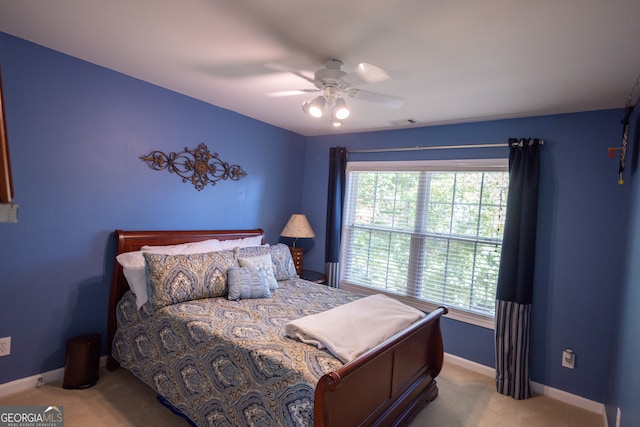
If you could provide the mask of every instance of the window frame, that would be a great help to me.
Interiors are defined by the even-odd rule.
[[[393,171],[411,172],[416,171],[447,172],[508,172],[508,158],[489,158],[485,159],[424,160],[410,161],[349,161],[346,168],[347,188],[349,187],[348,181],[350,172],[357,171],[374,171],[378,172]],[[340,273],[339,288],[367,295],[382,293],[399,300],[418,309],[430,312],[436,309],[439,305],[408,296],[391,293],[378,289],[370,288],[346,281],[343,277],[343,270],[345,266],[343,260],[345,245],[341,245],[340,264]],[[467,323],[494,330],[494,317],[486,316],[454,308],[449,306],[449,313],[447,317]],[[347,230],[343,222],[342,241],[346,241]],[[349,203],[346,199],[345,206]]]

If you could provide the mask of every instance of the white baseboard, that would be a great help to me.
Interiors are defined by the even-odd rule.
[[[607,423],[605,408],[604,404],[594,401],[557,389],[538,383],[531,381],[531,387],[533,394],[542,395],[598,414],[602,414],[606,427]],[[451,354],[445,353],[444,358],[446,362],[495,379],[495,369],[491,367],[467,360]]]
[[[6,396],[27,390],[36,387],[39,378],[42,378],[44,383],[48,383],[58,381],[64,379],[64,368],[59,368],[57,369],[6,383],[0,385],[0,398]],[[102,356],[100,359],[100,368],[105,367],[106,365],[107,356]]]
[[[495,376],[495,369],[491,367],[484,365],[447,353],[444,353],[444,361],[452,364],[472,371],[486,376],[494,378]]]

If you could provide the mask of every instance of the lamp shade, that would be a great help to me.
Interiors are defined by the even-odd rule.
[[[281,237],[298,238],[314,238],[315,234],[310,225],[305,215],[303,214],[293,214],[283,229],[281,233]]]

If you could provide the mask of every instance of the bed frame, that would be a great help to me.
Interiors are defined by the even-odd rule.
[[[316,387],[314,401],[314,426],[405,426],[424,405],[437,397],[438,391],[435,379],[443,366],[443,346],[440,325],[440,317],[449,311],[444,307],[440,307],[424,318],[342,367],[321,377]],[[128,231],[116,230],[114,234],[117,241],[116,255],[120,253],[139,250],[143,245],[167,245],[215,239],[224,240],[262,235],[264,240],[264,233],[262,229],[246,230],[153,231]],[[111,353],[111,346],[117,328],[116,317],[116,304],[129,288],[120,265],[115,261],[110,294],[108,320],[108,351],[107,368],[113,371],[120,366]]]

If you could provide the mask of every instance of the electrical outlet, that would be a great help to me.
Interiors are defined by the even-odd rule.
[[[11,344],[11,337],[3,337],[5,338],[0,338],[0,356],[6,356],[10,354]]]
[[[576,357],[574,352],[570,349],[566,349],[563,351],[562,366],[570,369],[574,369],[575,365],[575,359]]]

